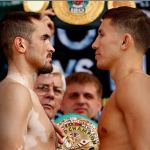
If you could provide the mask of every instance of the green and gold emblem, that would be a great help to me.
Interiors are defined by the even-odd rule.
[[[52,8],[53,8],[56,15],[60,20],[66,23],[74,25],[85,25],[90,23],[94,21],[99,17],[102,12],[104,8],[104,1],[99,1],[95,0],[89,1],[91,0],[67,0],[65,1],[52,1]]]
[[[60,119],[59,117],[56,121],[63,130],[65,136],[63,140],[64,140],[64,144],[62,145],[58,145],[58,146],[57,150],[94,150],[98,150],[99,144],[99,142],[97,130],[97,123],[86,117],[82,115],[74,114],[65,114],[67,115],[63,115]]]

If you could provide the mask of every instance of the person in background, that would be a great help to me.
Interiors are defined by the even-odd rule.
[[[150,18],[139,9],[135,8],[127,7],[117,7],[119,8],[110,9],[103,15],[101,24],[98,31],[98,35],[92,46],[95,51],[95,58],[97,62],[97,68],[105,70],[109,70],[112,78],[115,82],[116,89],[115,89],[106,105],[103,110],[101,116],[98,127],[98,131],[100,140],[100,150],[149,150],[150,148],[150,107],[150,91],[149,93],[150,85],[150,77],[143,71],[142,67],[143,57],[148,48],[150,44]]]
[[[53,36],[51,30],[46,23],[43,22],[44,16],[38,13],[28,12],[13,12],[2,19],[0,23],[1,32],[0,33],[0,46],[4,53],[7,59],[8,63],[8,73],[4,80],[1,81],[0,86],[0,130],[1,135],[0,138],[0,150],[7,150],[9,149],[14,150],[34,150],[49,149],[54,150],[56,149],[57,139],[55,131],[53,125],[49,120],[44,111],[41,105],[37,96],[33,90],[34,84],[39,70],[52,70],[52,65],[51,63],[52,59],[52,55],[55,50],[50,42],[50,38]]]
[[[44,72],[39,72],[34,86],[34,90],[36,93],[42,106],[43,106],[44,110],[45,111],[47,115],[50,120],[54,117],[56,113],[55,109],[56,105],[55,98],[54,83],[53,76],[51,73],[50,71],[50,73]]]
[[[71,113],[76,113],[84,115],[96,121],[99,121],[94,119],[96,119],[98,114],[100,113],[102,105],[102,85],[97,77],[91,74],[84,72],[75,72],[66,78],[66,91],[65,91],[63,100],[61,106],[61,110],[64,114]]]
[[[46,113],[50,120],[54,118],[60,108],[61,102],[62,101],[64,92],[66,88],[65,78],[59,67],[58,67],[55,65],[53,65],[53,71],[48,73],[49,72],[39,72],[38,75],[37,79],[35,83],[34,89],[39,98],[40,102],[42,105]]]
[[[54,84],[55,98],[56,105],[55,106],[55,111],[56,113],[54,117],[53,118],[54,120],[61,116],[62,114],[60,110],[60,108],[62,104],[61,104],[63,99],[64,93],[66,89],[66,84],[65,77],[63,73],[59,67],[53,64],[53,70],[52,72]]]

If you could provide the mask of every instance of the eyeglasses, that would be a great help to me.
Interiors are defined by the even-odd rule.
[[[55,95],[59,95],[63,93],[64,92],[62,88],[54,86],[52,86],[44,84],[42,84],[38,85],[38,87],[36,89],[43,94],[49,93],[48,92],[53,90],[53,91]]]

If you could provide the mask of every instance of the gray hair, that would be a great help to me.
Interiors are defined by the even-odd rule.
[[[63,85],[62,86],[63,91],[67,90],[66,89],[66,84],[65,77],[62,70],[61,69],[61,68],[54,64],[51,65],[53,65],[53,69],[51,73],[55,75],[55,74],[60,75]]]

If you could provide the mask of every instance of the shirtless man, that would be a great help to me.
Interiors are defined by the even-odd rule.
[[[105,70],[109,70],[114,81],[116,85],[116,90],[112,94],[107,104],[102,113],[98,128],[99,135],[100,141],[100,150],[150,150],[150,84],[150,77],[143,72],[142,67],[142,61],[144,54],[148,48],[150,41],[150,20],[142,11],[135,8],[126,7],[114,8],[116,9],[109,10],[104,14],[102,22],[99,28],[98,35],[95,41],[92,46],[95,50],[95,58],[97,62],[97,68]]]
[[[0,24],[0,46],[3,50],[8,62],[8,74],[4,80],[0,84],[0,149],[3,150],[56,150],[56,136],[53,125],[51,124],[42,107],[38,99],[37,95],[32,91],[36,77],[39,70],[47,70],[45,69],[51,70],[52,66],[50,62],[51,62],[52,58],[52,53],[55,51],[51,44],[49,39],[50,39],[52,35],[51,31],[47,25],[42,21],[43,17],[37,13],[31,13],[17,12],[11,14],[4,19]]]

